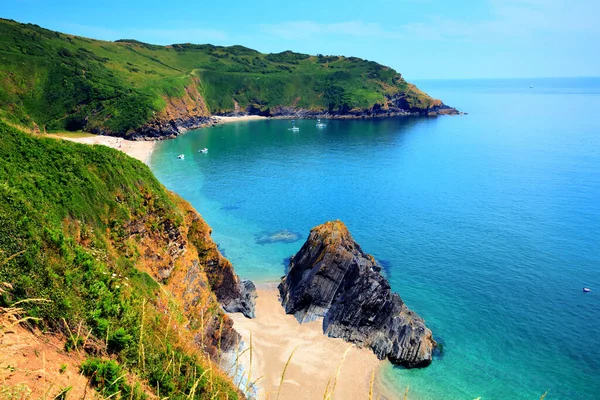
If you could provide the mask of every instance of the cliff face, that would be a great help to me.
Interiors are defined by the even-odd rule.
[[[229,262],[220,254],[210,236],[210,229],[191,205],[163,187],[144,164],[108,147],[84,145],[26,134],[0,122],[0,195],[0,308],[28,299],[45,299],[40,302],[24,302],[22,316],[36,316],[36,325],[67,339],[77,332],[78,338],[73,344],[90,355],[116,360],[128,375],[135,375],[153,388],[159,385],[162,398],[190,392],[190,381],[198,384],[197,398],[231,399],[240,397],[231,380],[213,366],[222,352],[234,348],[240,340],[232,321],[222,308],[252,316],[254,304],[253,284],[240,281]],[[196,371],[209,371],[204,381],[197,379]],[[112,385],[105,390],[120,390]],[[173,369],[174,360],[181,367]],[[100,390],[103,382],[95,381]]]
[[[164,96],[165,108],[155,115],[153,119],[139,128],[129,132],[124,135],[127,139],[134,140],[144,140],[148,139],[152,140],[173,138],[187,131],[212,125],[216,122],[210,117],[210,113],[204,99],[198,91],[200,84],[198,77],[193,77],[190,84],[185,86],[183,95],[180,97]]]
[[[295,315],[300,322],[310,321],[323,316],[323,332],[331,337],[339,337],[351,342],[370,347],[380,359],[387,358],[393,363],[409,367],[422,367],[431,363],[433,350],[436,345],[431,332],[425,325],[424,320],[406,306],[398,295],[392,292],[389,283],[380,273],[381,268],[372,256],[365,254],[351,236],[344,224],[339,221],[332,221],[312,229],[307,240],[300,250],[291,260],[288,274],[282,279],[279,290],[286,313]]]

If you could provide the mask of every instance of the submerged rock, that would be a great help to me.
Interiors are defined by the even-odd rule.
[[[268,244],[280,242],[287,243],[292,243],[300,239],[300,234],[298,233],[287,230],[279,230],[279,231],[263,233],[256,235],[256,244]]]
[[[426,366],[431,363],[433,350],[436,345],[431,332],[425,325],[424,320],[406,306],[398,295],[392,292],[389,283],[381,274],[381,268],[372,256],[365,254],[352,238],[345,225],[340,221],[331,221],[312,229],[308,238],[300,250],[291,260],[288,274],[282,279],[279,289],[283,305],[287,314],[294,314],[301,323],[323,317],[323,332],[329,336],[341,338],[359,345],[370,347],[380,360],[387,358],[392,362],[409,368]]]

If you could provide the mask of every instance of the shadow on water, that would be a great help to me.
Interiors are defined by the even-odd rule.
[[[440,360],[444,359],[445,351],[445,342],[442,338],[436,337],[434,337],[434,339],[437,343],[437,345],[432,354],[433,358],[433,361]]]
[[[222,247],[218,244],[217,243],[217,248],[219,252],[220,252],[223,257],[227,258],[226,253],[223,247]]]
[[[284,275],[286,275],[288,274],[291,260],[291,257],[287,257],[283,259],[282,264],[284,267]]]
[[[382,267],[382,271],[385,278],[389,280],[390,280],[391,276],[391,272],[392,264],[389,260],[376,258],[377,263]]]

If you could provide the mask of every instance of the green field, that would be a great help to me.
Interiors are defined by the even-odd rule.
[[[233,112],[236,102],[242,110],[265,114],[275,107],[285,106],[336,113],[346,113],[352,110],[370,108],[377,104],[384,107],[388,98],[395,96],[407,110],[424,112],[440,103],[406,82],[397,71],[372,61],[349,57],[299,54],[290,51],[274,54],[265,54],[240,46],[223,47],[210,45],[176,44],[169,46],[150,45],[133,40],[110,42],[89,39],[47,30],[35,25],[0,19],[0,118],[23,127],[45,131],[102,131],[107,133],[122,134],[137,129],[160,115],[170,99],[182,98],[191,86],[200,93],[207,106],[206,115]]]

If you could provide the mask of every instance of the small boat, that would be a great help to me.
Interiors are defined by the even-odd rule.
[[[530,88],[534,88],[534,86],[532,85],[530,85]]]
[[[321,122],[321,120],[319,119],[317,119],[316,127],[318,128],[322,128],[326,127],[326,124]]]
[[[185,156],[183,155],[185,154],[180,154],[178,157],[178,159],[182,159],[183,160]]]
[[[208,153],[208,149],[206,148],[202,148],[204,149],[199,150],[199,152],[204,153]]]
[[[295,120],[293,119],[291,120],[292,124],[292,128],[291,126],[290,130],[296,132],[300,130],[299,128],[295,126]]]
[[[584,287],[583,290],[584,293],[590,292],[591,290],[591,289]]]

